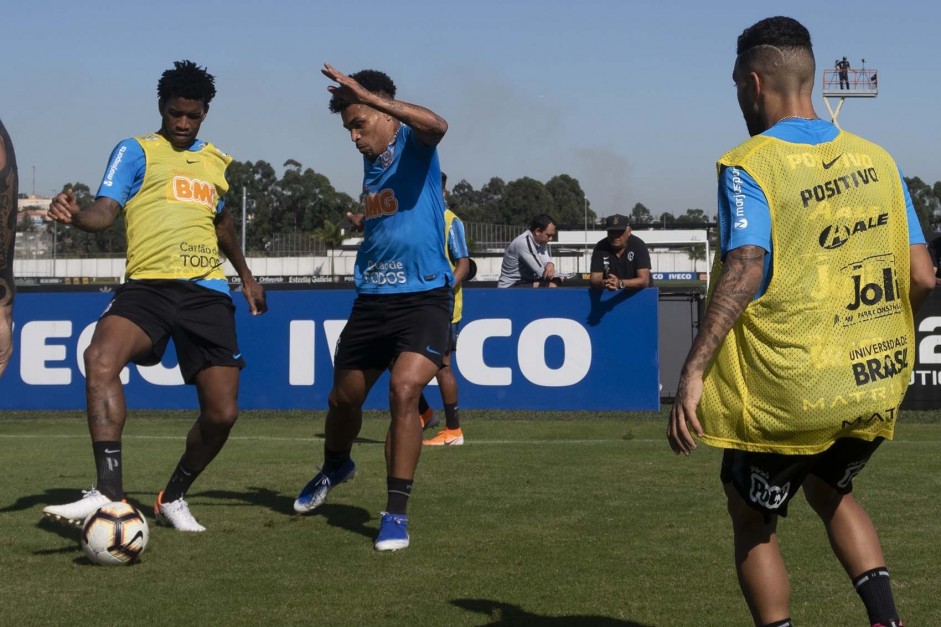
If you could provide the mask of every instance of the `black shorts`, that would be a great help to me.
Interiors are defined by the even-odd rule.
[[[341,334],[336,347],[334,362],[334,370],[385,370],[401,352],[415,352],[425,356],[440,368],[448,346],[449,329],[453,305],[453,297],[450,286],[427,291],[403,294],[383,295],[361,295],[356,298],[348,321]]]
[[[460,322],[452,322],[449,327],[449,336],[446,354],[450,355],[452,353],[456,352]]]
[[[198,372],[210,366],[233,366],[243,369],[245,362],[238,347],[234,316],[235,306],[227,294],[187,281],[165,280],[134,280],[121,285],[101,317],[116,315],[129,320],[141,328],[151,338],[152,350],[148,354],[133,360],[137,365],[150,366],[160,362],[171,336],[174,342],[183,380],[192,385]]]
[[[766,521],[772,515],[786,516],[788,503],[798,491],[808,475],[813,475],[823,481],[841,494],[848,494],[853,490],[852,480],[864,467],[884,438],[878,438],[871,442],[856,438],[840,438],[826,451],[813,455],[790,455],[750,452],[732,449],[725,449],[721,467],[720,477],[723,484],[732,484],[738,493],[750,506],[764,514]]]

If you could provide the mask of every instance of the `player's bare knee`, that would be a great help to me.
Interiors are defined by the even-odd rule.
[[[328,396],[328,406],[329,410],[344,413],[349,413],[355,411],[361,405],[361,401],[356,397],[334,387]]]
[[[104,349],[100,346],[92,344],[85,351],[83,355],[86,377],[90,382],[107,380],[115,378],[119,376],[120,372],[127,364],[121,362],[113,352]]]
[[[236,405],[231,404],[209,408],[203,411],[200,418],[200,422],[201,426],[212,429],[216,429],[226,431],[230,430],[237,420],[238,416],[238,410]]]
[[[401,403],[412,404],[417,404],[420,395],[425,386],[411,380],[400,380],[402,379],[391,382],[390,387],[390,402],[393,404]]]

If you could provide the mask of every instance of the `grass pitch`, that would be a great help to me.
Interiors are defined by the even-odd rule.
[[[314,516],[295,516],[291,502],[322,460],[323,413],[244,412],[223,453],[197,481],[187,499],[207,533],[185,534],[154,526],[151,505],[179,457],[192,415],[179,412],[134,412],[129,419],[124,438],[125,490],[151,522],[151,541],[140,563],[130,567],[94,567],[80,550],[77,531],[41,518],[44,505],[77,499],[95,477],[84,417],[78,412],[6,413],[0,417],[0,573],[0,601],[5,625],[122,625],[137,623],[196,625],[354,625],[719,626],[752,624],[737,586],[731,555],[731,536],[717,475],[720,452],[702,446],[690,459],[675,458],[665,440],[667,408],[658,414],[482,412],[465,411],[466,446],[423,450],[410,509],[411,547],[401,552],[380,555],[371,548],[386,493],[382,443],[389,420],[383,413],[367,413],[360,442],[353,447],[358,477],[336,489]],[[880,531],[899,606],[907,625],[941,625],[941,553],[937,540],[941,526],[941,419],[938,414],[906,412],[894,442],[884,445],[854,485]],[[864,625],[865,610],[829,549],[822,527],[799,496],[778,531],[791,572],[793,616],[799,625]]]

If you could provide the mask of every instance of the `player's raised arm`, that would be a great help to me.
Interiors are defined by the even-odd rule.
[[[354,79],[333,68],[329,63],[325,63],[321,71],[326,76],[339,84],[335,86],[329,86],[327,90],[352,104],[363,104],[391,116],[410,127],[421,142],[429,146],[437,145],[448,131],[448,124],[442,117],[422,106],[396,100],[391,95],[379,94],[366,90]]]

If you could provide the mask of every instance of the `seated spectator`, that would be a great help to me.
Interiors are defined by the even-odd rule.
[[[599,241],[594,247],[591,258],[589,282],[592,289],[605,289],[612,291],[623,289],[639,289],[651,286],[651,265],[649,253],[646,245],[640,238],[633,236],[628,217],[618,214],[607,216],[605,223],[607,237]]]
[[[533,218],[529,229],[512,241],[507,248],[502,261],[501,272],[497,287],[502,288],[518,286],[547,287],[557,287],[558,279],[555,275],[555,266],[550,257],[547,244],[556,234],[556,222],[547,214],[541,214]]]

